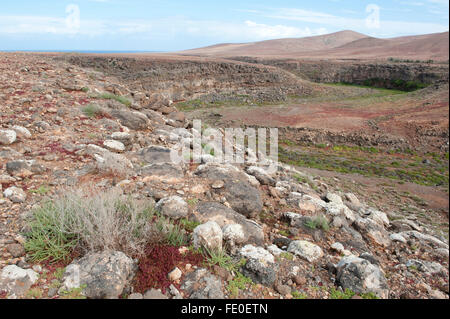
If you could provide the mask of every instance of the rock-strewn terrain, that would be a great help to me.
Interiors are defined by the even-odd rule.
[[[429,85],[440,81],[448,83],[448,64],[432,64],[420,62],[416,63],[395,63],[387,61],[345,61],[334,60],[312,61],[296,59],[260,59],[248,57],[235,57],[230,59],[267,65],[275,66],[290,72],[310,81],[322,83],[339,83],[339,82],[363,85],[369,80],[376,81],[379,86],[389,88],[395,88],[395,80],[399,81],[411,82]]]
[[[142,57],[138,55],[133,57],[71,56],[63,59],[70,63],[103,71],[118,78],[134,90],[138,90],[150,94],[148,104],[153,107],[168,100],[181,101],[193,99],[208,94],[214,93],[226,96],[235,95],[248,95],[263,101],[277,101],[284,100],[288,94],[308,95],[314,90],[314,86],[281,69],[268,66],[244,63],[219,59],[203,59],[194,57],[182,58],[175,56],[152,56]]]
[[[40,55],[10,53],[0,55],[0,191],[0,298],[130,298],[134,299],[175,298],[427,298],[448,299],[448,240],[407,212],[381,211],[367,205],[353,194],[339,192],[320,180],[286,165],[279,165],[276,172],[269,174],[255,164],[215,163],[214,152],[202,157],[202,163],[173,164],[169,151],[181,143],[190,143],[192,132],[189,121],[170,102],[177,97],[175,90],[164,82],[124,81],[123,76],[134,78],[146,76],[120,65],[120,60],[111,59],[109,68],[123,70],[105,73],[78,65],[93,66],[104,61],[83,57],[66,60]],[[111,190],[126,195],[129,200],[150,205],[158,211],[157,220],[163,222],[158,230],[167,226],[185,228],[187,238],[171,239],[172,244],[140,241],[153,228],[126,207],[104,204],[100,207],[113,207],[114,211],[95,210],[95,198],[104,198],[97,193],[83,198],[94,213],[116,216],[127,226],[131,219],[139,226],[130,232],[136,238],[136,245],[121,250],[128,239],[120,237],[121,228],[107,234],[105,238],[119,238],[120,245],[103,241],[84,243],[83,249],[74,249],[66,260],[55,264],[35,261],[31,258],[38,248],[31,245],[29,220],[48,199],[54,199],[74,189],[87,189],[91,186],[107,194]],[[179,100],[195,94],[196,89],[184,86],[193,82],[187,74],[198,72],[202,63],[192,65],[177,65],[182,81]],[[254,67],[242,66],[243,75],[233,75],[238,78],[234,88],[219,80],[211,85],[221,92],[230,92],[253,77]],[[217,252],[214,263],[197,253],[198,248]],[[278,76],[261,69],[265,83],[278,83]],[[165,99],[152,99],[153,88],[161,98],[166,87],[168,91]],[[145,246],[142,254],[125,254],[129,251],[139,252],[139,245]],[[227,65],[214,65],[220,74]],[[234,66],[230,72],[239,74]]]

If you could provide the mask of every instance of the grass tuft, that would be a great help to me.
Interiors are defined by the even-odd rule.
[[[305,226],[311,229],[321,229],[325,231],[329,231],[330,227],[327,219],[323,216],[317,216],[313,218],[308,220],[304,223]]]
[[[67,190],[54,200],[45,202],[38,208],[33,211],[31,216],[27,221],[29,232],[25,234],[27,238],[25,248],[33,262],[49,261],[53,263],[67,260],[71,254],[76,248],[82,251],[92,251],[115,250],[121,251],[130,256],[141,256],[148,242],[166,242],[178,246],[188,244],[189,238],[183,229],[169,220],[157,215],[152,206],[145,202],[139,202],[123,195],[120,189],[115,188],[106,192],[93,189],[81,190]]]
[[[98,98],[103,99],[111,99],[116,101],[128,107],[132,106],[131,105],[131,101],[126,98],[122,96],[120,96],[110,93],[103,93],[99,95]]]

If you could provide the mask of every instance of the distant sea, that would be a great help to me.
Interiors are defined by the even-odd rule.
[[[108,53],[162,53],[165,51],[125,51],[127,50],[122,51],[118,50],[114,51],[106,50],[1,50],[0,48],[0,52],[45,52],[76,53],[101,53],[99,54]]]

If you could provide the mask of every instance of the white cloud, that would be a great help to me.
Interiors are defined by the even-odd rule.
[[[435,4],[447,6],[448,8],[449,4],[449,0],[428,0],[428,2]]]
[[[84,20],[80,21],[79,27],[74,29],[72,25],[68,24],[66,18],[60,18],[40,16],[0,16],[0,34],[56,34],[63,35],[78,34],[94,36],[108,33],[108,27],[106,23],[99,20]]]
[[[242,23],[226,23],[218,21],[180,21],[177,29],[185,29],[184,25],[187,25],[186,31],[192,35],[210,37],[220,39],[223,41],[253,41],[280,38],[300,37],[324,34],[328,31],[323,28],[311,29],[307,27],[301,28],[278,24],[274,25],[263,24],[248,20]]]
[[[320,28],[312,31],[309,27],[303,28],[298,28],[289,26],[281,25],[273,25],[259,24],[252,21],[246,21],[245,23],[248,28],[247,31],[253,34],[255,38],[277,38],[300,37],[309,36],[322,34],[326,33],[326,29]]]
[[[67,23],[67,18],[61,18],[38,16],[0,16],[0,34],[43,34],[97,36],[120,34],[133,35],[131,34],[159,37],[173,37],[177,35],[188,35],[215,38],[219,41],[247,41],[271,39],[276,38],[299,37],[324,34],[328,31],[324,28],[311,29],[307,27],[301,28],[281,24],[273,25],[263,24],[248,20],[243,22],[232,23],[219,21],[189,20],[178,17],[148,21],[130,21],[116,22],[104,20],[80,20],[76,28]]]
[[[394,21],[388,20],[384,20],[381,14],[380,27],[374,34],[374,29],[367,28],[366,23],[366,17],[362,16],[360,19],[352,18],[342,17],[321,12],[309,11],[301,9],[291,8],[283,8],[264,13],[262,15],[269,18],[276,18],[276,19],[311,23],[318,24],[322,26],[330,26],[342,30],[346,29],[355,30],[375,35],[380,34],[394,36],[400,34],[422,34],[448,31],[448,25],[442,25],[437,23],[419,22]],[[439,0],[428,0],[431,1],[441,1]]]
[[[28,34],[33,35],[44,35],[49,34],[65,36],[81,36],[96,37],[108,35],[115,35],[138,36],[143,39],[173,39],[185,37],[194,37],[211,40],[211,42],[243,42],[282,38],[301,37],[319,35],[327,33],[329,29],[336,30],[350,29],[374,36],[390,37],[398,35],[430,33],[448,31],[448,25],[443,25],[436,23],[389,21],[381,19],[380,29],[367,29],[365,13],[359,18],[348,18],[321,12],[292,8],[283,8],[266,11],[251,11],[257,15],[254,19],[238,22],[229,22],[209,20],[192,20],[177,16],[154,20],[130,20],[118,21],[94,19],[90,20],[81,18],[79,26],[75,29],[67,23],[67,18],[39,16],[0,16],[0,35]],[[272,24],[259,22],[256,18],[258,16],[277,19],[282,22]],[[440,0],[426,0],[429,1],[444,2]]]

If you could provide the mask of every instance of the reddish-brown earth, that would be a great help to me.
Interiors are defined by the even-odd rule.
[[[332,58],[347,59],[385,59],[390,57],[408,59],[448,61],[449,57],[449,32],[426,35],[381,39],[370,37],[351,31],[343,31],[326,35],[294,39],[284,39],[238,44],[223,44],[180,52],[181,54],[207,56],[221,56],[226,57],[241,56],[292,58],[309,58],[316,59],[321,58],[328,59]]]

